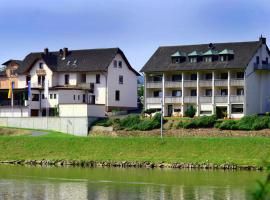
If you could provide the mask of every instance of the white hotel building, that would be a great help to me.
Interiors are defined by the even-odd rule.
[[[258,41],[208,44],[177,46],[169,46],[159,47],[142,69],[145,79],[145,109],[161,109],[161,99],[164,103],[164,116],[184,116],[186,109],[190,106],[194,106],[197,111],[197,116],[204,115],[218,114],[219,117],[240,118],[246,115],[270,112],[270,53],[266,43],[266,38],[261,37]]]
[[[139,74],[132,68],[124,54],[119,48],[98,49],[76,50],[71,51],[66,48],[60,50],[56,52],[51,52],[46,48],[43,52],[31,53],[25,57],[23,61],[11,60],[4,63],[5,67],[0,76],[0,116],[53,116],[55,115],[77,117],[85,116],[102,117],[106,116],[107,112],[114,110],[133,110],[137,108],[137,77]],[[11,81],[15,82],[14,97],[14,105],[12,110],[9,98],[7,100],[8,86]],[[47,99],[44,96],[45,76],[49,84],[49,95]],[[28,100],[27,93],[27,82],[31,80],[31,96]]]

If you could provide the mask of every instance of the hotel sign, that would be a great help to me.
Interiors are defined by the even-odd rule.
[[[46,75],[46,71],[43,69],[37,69],[36,72],[36,74],[41,76]]]

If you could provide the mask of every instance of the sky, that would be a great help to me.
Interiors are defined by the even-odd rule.
[[[0,64],[10,59],[23,59],[28,53],[42,51],[47,47],[51,51],[57,51],[61,48],[66,47],[70,49],[82,49],[120,47],[124,52],[131,64],[136,70],[140,70],[159,46],[193,44],[258,40],[261,34],[270,40],[270,5],[269,0],[155,0],[22,0],[0,0]]]

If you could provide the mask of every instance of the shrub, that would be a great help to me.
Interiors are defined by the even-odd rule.
[[[133,114],[129,115],[126,117],[120,120],[119,125],[121,129],[123,129],[134,126],[136,124],[140,123],[140,116],[136,114]]]
[[[177,128],[183,128],[187,129],[192,128],[206,128],[213,127],[217,119],[215,115],[211,116],[204,116],[193,119],[186,121],[181,121],[177,124]]]
[[[257,118],[252,125],[252,130],[260,130],[264,129],[269,128],[270,123],[270,119],[269,116],[265,116],[263,117],[257,117]]]
[[[185,112],[185,115],[191,118],[193,118],[194,117],[196,113],[196,109],[192,106],[190,106],[190,108],[189,106]]]
[[[142,112],[145,114],[151,114],[159,111],[161,109],[150,108],[152,109],[147,109]]]
[[[246,116],[240,119],[237,124],[238,127],[236,128],[239,130],[252,130],[252,126],[257,119],[258,121],[258,116],[256,115],[252,115],[250,116]]]
[[[92,125],[108,127],[113,125],[113,120],[112,119],[104,118],[99,120],[98,120],[93,123]]]
[[[220,129],[225,130],[235,130],[235,129],[237,122],[236,120],[224,120],[219,126]]]

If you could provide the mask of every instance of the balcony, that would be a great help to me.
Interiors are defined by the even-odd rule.
[[[202,87],[211,87],[212,85],[212,80],[200,80],[199,82],[199,86]]]
[[[182,97],[168,96],[169,97],[165,97],[165,103],[182,103]]]
[[[44,69],[37,69],[36,72],[37,75],[40,76],[45,76],[46,74],[46,70]]]
[[[94,83],[81,83],[77,85],[80,87],[84,90],[89,90],[90,93],[93,93],[94,91]]]
[[[184,103],[197,103],[197,97],[195,96],[184,96]]]
[[[218,86],[228,86],[228,79],[215,79],[214,83],[216,83],[213,85]]]
[[[270,64],[260,64],[254,63],[254,70],[270,70]]]
[[[159,97],[147,97],[146,99],[146,103],[157,104],[161,104],[161,99],[163,98]]]
[[[232,86],[244,86],[244,79],[231,79],[230,84]]]
[[[227,103],[228,101],[228,96],[215,96],[214,99],[215,99],[215,103]]]
[[[195,80],[184,80],[184,87],[197,87],[197,81]]]
[[[146,88],[162,88],[162,82],[160,81],[147,81],[146,84]]]
[[[212,103],[212,97],[210,96],[200,96],[199,100],[201,104],[202,103]]]
[[[231,95],[230,98],[230,102],[233,103],[243,103],[244,101],[244,95]]]
[[[168,88],[178,88],[182,87],[182,82],[180,81],[166,81],[165,83],[165,87]]]

